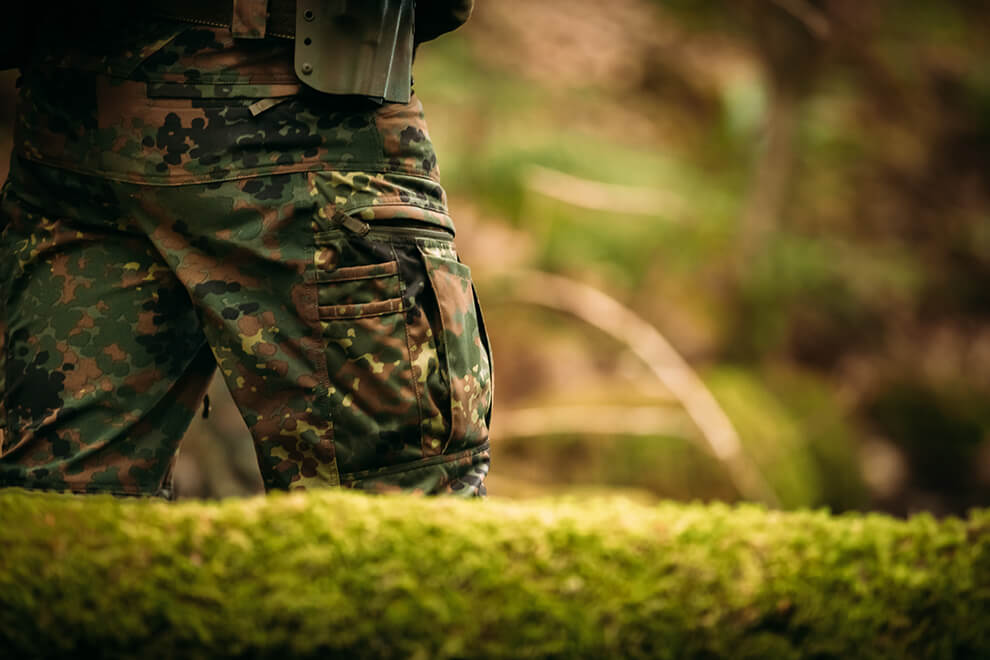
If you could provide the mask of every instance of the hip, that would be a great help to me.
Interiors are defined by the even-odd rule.
[[[257,89],[286,95],[245,97],[159,95],[145,82],[85,71],[53,68],[26,71],[21,85],[15,127],[15,153],[21,159],[91,177],[150,186],[177,186],[203,184],[298,172],[322,172],[334,185],[333,193],[342,207],[378,204],[407,205],[446,216],[446,198],[438,179],[437,161],[420,101],[415,96],[406,104],[375,104],[299,90]]]

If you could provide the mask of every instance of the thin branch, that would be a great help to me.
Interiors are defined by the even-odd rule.
[[[669,435],[682,437],[690,430],[683,412],[675,409],[657,407],[587,406],[556,406],[537,408],[523,408],[500,411],[496,421],[498,437],[535,437],[547,435],[618,435],[641,436]]]
[[[821,41],[827,40],[831,35],[831,23],[826,15],[807,0],[769,0],[776,6],[781,9],[804,25],[815,38]]]
[[[532,191],[569,205],[592,210],[634,215],[663,216],[674,219],[681,214],[686,207],[683,198],[673,193],[649,188],[607,183],[585,179],[537,165],[531,165],[526,170],[524,177],[525,186]]]
[[[523,285],[514,287],[516,300],[568,313],[605,332],[624,344],[653,371],[656,376],[680,402],[701,433],[709,450],[724,464],[735,487],[743,497],[762,501],[772,506],[780,506],[776,494],[757,467],[744,452],[737,433],[731,421],[703,382],[667,340],[653,326],[613,298],[589,285],[561,276],[538,271],[516,271],[506,276]]]

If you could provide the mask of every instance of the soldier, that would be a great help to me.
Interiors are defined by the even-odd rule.
[[[490,350],[468,269],[458,258],[436,158],[410,78],[414,47],[464,23],[472,9],[470,0],[256,0],[163,0],[152,3],[61,3],[21,27],[35,42],[22,62],[12,167],[0,203],[0,302],[3,327],[0,376],[0,486],[91,493],[171,496],[170,473],[182,438],[217,366],[253,437],[266,490],[341,486],[365,490],[482,495],[489,464],[488,428],[492,394]]]

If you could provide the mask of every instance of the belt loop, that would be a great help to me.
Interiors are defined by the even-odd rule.
[[[258,39],[266,37],[266,27],[268,16],[268,0],[233,0],[233,12],[231,22],[231,30],[234,38]]]

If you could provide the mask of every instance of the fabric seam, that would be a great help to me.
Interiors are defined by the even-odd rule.
[[[412,351],[407,320],[403,317],[403,329],[409,363],[411,379],[416,396],[420,433],[420,447],[421,451],[425,450],[425,435],[424,430],[425,424],[423,398],[423,394],[420,387],[419,379],[416,374],[412,355]],[[400,297],[405,303],[407,289],[406,282],[402,275],[401,269],[397,269],[397,274],[400,287]],[[398,255],[396,250],[394,244],[389,244],[393,259],[398,265]],[[425,313],[423,317],[425,320]]]
[[[242,174],[215,178],[199,175],[171,175],[167,177],[158,177],[154,175],[143,177],[128,177],[73,165],[68,161],[51,157],[38,158],[26,152],[18,150],[18,156],[39,165],[62,169],[98,179],[152,187],[178,187],[186,185],[201,185],[222,182],[243,180],[264,176],[285,174],[331,172],[360,172],[374,174],[400,174],[416,176],[440,183],[432,177],[424,177],[421,172],[407,170],[403,168],[382,168],[380,163],[374,164],[358,163],[344,167],[325,167],[325,163],[309,164],[294,166],[277,165],[246,170],[236,170]],[[383,205],[403,205],[415,208],[424,208],[411,203]],[[167,182],[159,180],[166,178],[180,180]],[[425,210],[441,213],[430,208]]]
[[[150,498],[169,499],[160,494],[161,488],[146,492],[140,491],[137,492],[103,488],[96,488],[74,489],[73,488],[61,489],[28,486],[10,481],[6,480],[0,483],[0,488],[19,488],[30,491],[39,492],[46,492],[79,495],[106,494],[121,497]]]
[[[438,455],[416,461],[377,470],[373,469],[341,474],[341,480],[356,480],[368,477],[379,476],[387,476],[398,473],[414,471],[414,470],[439,464],[454,462],[463,458],[475,456],[490,449],[490,441],[485,441],[482,445],[450,455]]]
[[[368,318],[372,318],[394,314],[399,314],[405,312],[404,304],[401,298],[389,298],[378,303],[391,303],[398,300],[400,306],[396,309],[386,309],[350,314],[337,315],[332,310],[353,306],[364,306],[360,304],[356,305],[335,305],[319,306],[317,310],[328,310],[326,311],[317,311],[320,315],[320,321],[327,323]],[[369,305],[375,303],[366,303],[363,305]],[[407,349],[408,347],[408,333],[407,335]]]
[[[316,347],[309,351],[314,363],[314,370],[324,391],[328,394],[331,386],[326,354],[330,344],[324,333],[319,311],[319,284],[316,279],[318,271],[315,258],[319,248],[314,236],[310,245],[311,251],[307,264],[306,272],[312,275],[302,277],[306,287],[308,321]],[[341,481],[336,448],[336,429],[332,406],[328,403],[326,409],[326,439],[333,453],[332,467],[336,480],[335,486],[339,486]],[[315,189],[315,182],[311,171],[306,171],[307,193]],[[311,404],[315,414],[320,395],[316,393]],[[316,205],[314,201],[313,213],[315,218]]]

